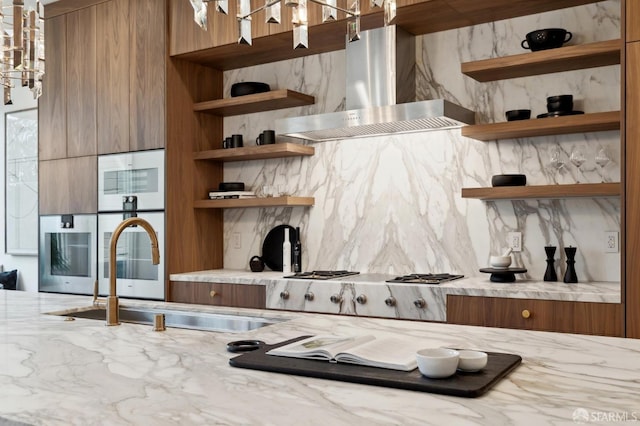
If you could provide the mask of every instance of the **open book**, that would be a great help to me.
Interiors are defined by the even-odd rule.
[[[271,355],[348,363],[374,367],[406,371],[410,371],[417,368],[416,355],[416,349],[405,340],[390,337],[378,338],[370,335],[353,337],[339,336],[315,336],[267,351],[266,354]]]

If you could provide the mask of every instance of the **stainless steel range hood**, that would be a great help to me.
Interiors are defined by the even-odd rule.
[[[415,102],[415,37],[396,26],[389,26],[360,33],[361,40],[347,44],[346,51],[347,70],[346,75],[346,111],[281,119],[275,121],[276,134],[314,141],[324,141],[356,137],[373,136],[454,128],[474,123],[476,113],[445,100],[431,100]]]

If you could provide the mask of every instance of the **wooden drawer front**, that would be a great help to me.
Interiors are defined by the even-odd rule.
[[[532,299],[492,298],[465,296],[447,295],[447,322],[451,323],[495,327],[587,334],[614,336],[623,336],[623,310],[621,304],[555,301]]]
[[[180,282],[171,282],[170,287],[170,297],[169,301],[174,302],[236,307],[265,309],[265,287],[257,285],[227,284],[219,283]]]

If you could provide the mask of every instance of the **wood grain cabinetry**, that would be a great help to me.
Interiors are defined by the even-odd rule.
[[[73,157],[93,155],[97,155],[97,127],[96,60],[96,5],[67,14],[66,20],[66,89],[67,157]]]
[[[40,215],[51,214],[68,214],[97,213],[97,156],[88,156],[44,161],[39,161],[39,211]]]
[[[640,268],[637,259],[640,248],[640,224],[638,218],[640,214],[640,179],[637,174],[640,169],[640,42],[636,41],[626,44],[626,103],[625,164],[624,168],[625,178],[625,216],[624,220],[626,231],[623,236],[626,290],[627,337],[640,338]],[[640,7],[636,10],[640,13]]]
[[[447,295],[447,323],[507,328],[613,336],[624,336],[624,310],[622,304],[559,301],[532,299],[498,298],[470,296]]]
[[[626,0],[626,37],[627,41],[640,41],[640,0]]]
[[[171,282],[170,287],[170,300],[174,302],[237,307],[248,308],[265,309],[266,305],[266,291],[265,286],[257,285],[245,285],[218,283],[190,282]]]

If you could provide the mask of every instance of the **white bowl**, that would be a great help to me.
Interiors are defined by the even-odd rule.
[[[512,260],[511,256],[490,256],[490,266],[494,268],[506,268],[510,266],[512,262]]]
[[[445,378],[454,375],[458,366],[459,352],[453,349],[441,348],[430,348],[428,349],[423,349],[417,352],[416,356],[418,368],[422,375],[431,378]]]
[[[462,371],[469,372],[475,372],[480,370],[487,365],[488,355],[484,352],[472,350],[460,350],[459,352],[458,369]]]

